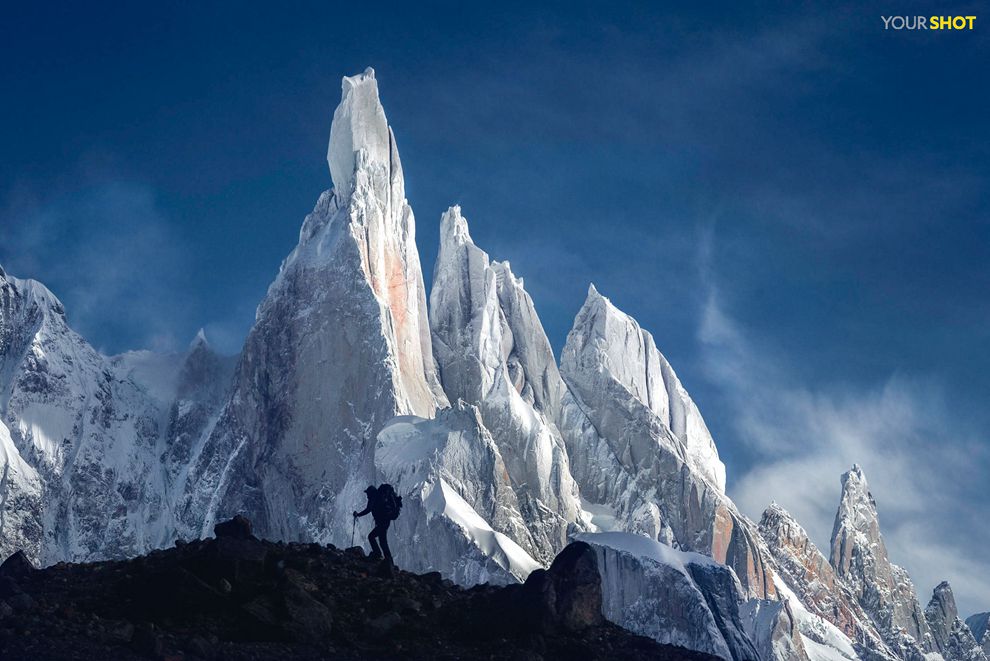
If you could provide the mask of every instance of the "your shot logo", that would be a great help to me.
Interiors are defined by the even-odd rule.
[[[976,18],[975,14],[970,16],[881,16],[885,30],[941,30],[945,31],[958,30],[973,30]]]

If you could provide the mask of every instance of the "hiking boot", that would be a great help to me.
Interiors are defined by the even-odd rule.
[[[383,557],[380,551],[372,551],[368,556],[369,559],[376,561],[381,560]]]

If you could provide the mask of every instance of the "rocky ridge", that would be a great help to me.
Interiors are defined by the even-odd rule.
[[[601,616],[602,595],[595,554],[585,544],[571,544],[546,569],[534,572],[524,584],[501,588],[482,586],[466,590],[435,574],[416,575],[367,558],[359,547],[343,550],[314,543],[274,543],[256,539],[247,520],[239,518],[216,525],[216,538],[176,543],[175,547],[125,561],[57,565],[37,571],[22,554],[15,554],[0,567],[0,656],[5,659],[169,659],[173,660],[246,659],[537,659],[546,658],[712,660],[711,656],[656,642],[607,623]]]

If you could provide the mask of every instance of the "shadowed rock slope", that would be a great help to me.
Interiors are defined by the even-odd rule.
[[[57,565],[37,571],[21,553],[11,556],[0,568],[0,659],[19,659],[399,659],[679,659],[705,661],[716,657],[654,642],[604,621],[601,612],[602,594],[595,553],[587,544],[576,542],[563,549],[548,570],[537,570],[524,585],[462,589],[436,573],[420,575],[389,569],[365,557],[359,548],[344,550],[318,544],[274,543],[255,539],[247,520],[239,517],[215,527],[216,538],[190,542],[127,561]]]

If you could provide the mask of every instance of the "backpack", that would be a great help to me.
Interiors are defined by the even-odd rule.
[[[397,519],[401,511],[402,505],[402,497],[397,495],[392,485],[385,483],[378,488],[378,496],[382,514],[390,521]]]

